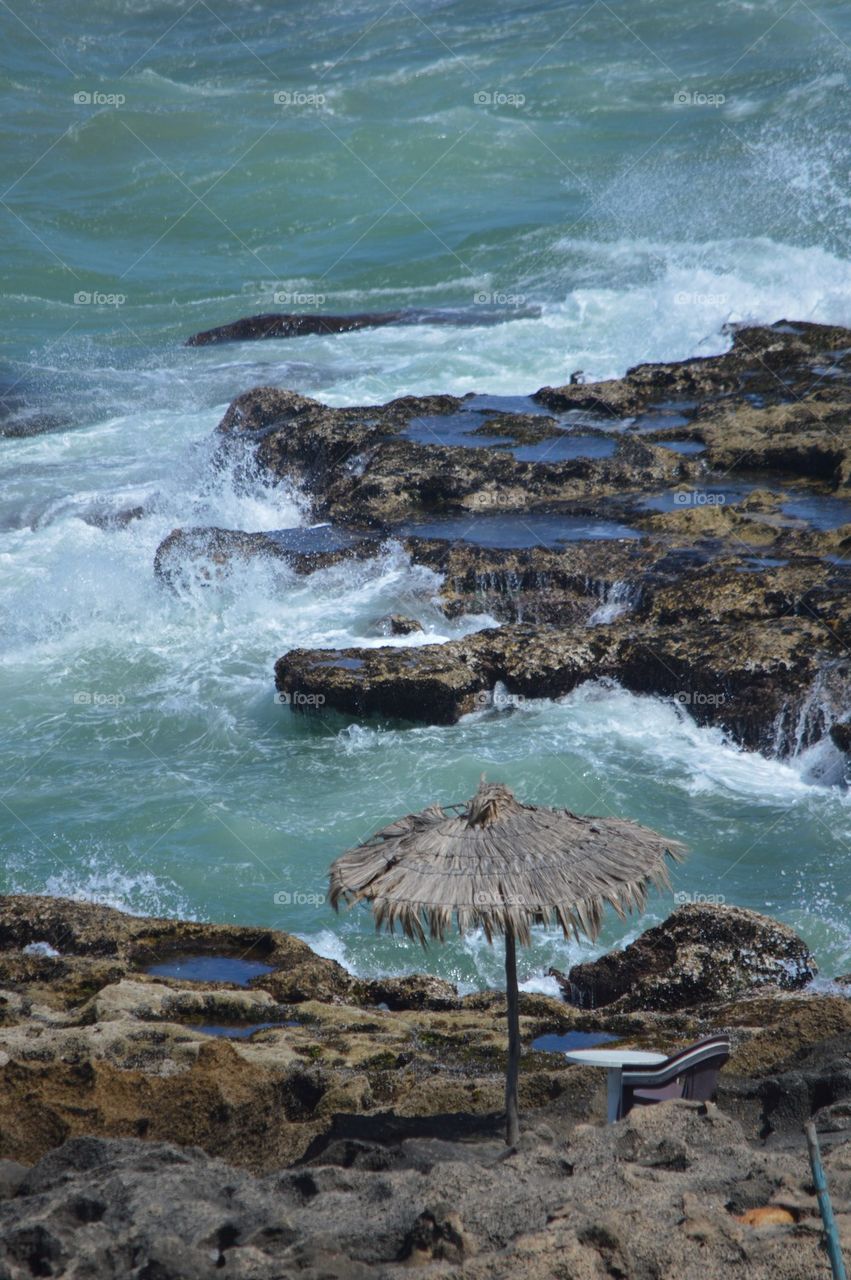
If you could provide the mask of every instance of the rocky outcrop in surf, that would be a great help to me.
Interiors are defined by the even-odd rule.
[[[201,346],[229,342],[271,339],[286,339],[315,335],[324,336],[392,325],[484,325],[500,323],[505,317],[496,310],[479,310],[433,311],[411,309],[390,312],[358,313],[339,315],[312,313],[267,313],[241,318],[233,322],[194,334],[186,342],[186,346]],[[529,307],[520,310],[513,308],[510,316],[515,319],[520,315],[538,315],[538,309]]]
[[[727,1001],[766,986],[792,991],[808,985],[818,971],[806,944],[791,928],[754,911],[718,904],[691,903],[679,907],[664,923],[648,930],[623,950],[613,951],[597,960],[574,966],[567,976],[555,974],[568,999],[581,1006],[639,1010],[669,1010],[692,1007],[699,1000]]]
[[[544,388],[524,404],[477,395],[404,396],[382,405],[336,409],[294,391],[261,386],[235,399],[216,433],[220,464],[234,451],[244,467],[246,445],[259,473],[298,484],[313,517],[325,527],[255,534],[212,529],[175,530],[157,551],[156,571],[174,586],[188,572],[203,580],[257,556],[286,562],[296,573],[319,572],[345,558],[370,559],[396,546],[441,577],[436,602],[448,617],[483,616],[501,625],[448,644],[290,652],[276,663],[277,689],[313,695],[290,706],[447,724],[481,706],[514,706],[521,698],[562,696],[584,680],[611,678],[636,692],[674,698],[700,722],[719,725],[743,746],[789,756],[823,741],[838,760],[848,749],[851,552],[851,331],[783,321],[771,327],[737,327],[726,355],[633,368],[620,380]]]
[[[483,443],[480,435],[488,430],[489,412],[471,407],[472,396],[401,397],[384,405],[336,409],[291,392],[263,386],[235,399],[218,428],[225,448],[230,437],[255,442],[258,465],[274,475],[300,484],[308,496],[314,517],[369,528],[393,529],[403,521],[433,517],[435,513],[500,514],[558,509],[617,494],[649,492],[695,478],[694,466],[675,452],[630,435],[611,441],[611,455],[600,459],[581,455],[564,461],[525,461],[514,456],[511,432],[515,415],[500,412],[498,444]],[[517,414],[516,428],[518,444],[527,432],[527,414]],[[559,429],[558,435],[570,438],[572,431]],[[462,436],[465,444],[446,443]]]
[[[186,346],[201,346],[229,342],[271,339],[286,339],[310,335],[329,335],[400,323],[403,313],[399,312],[343,315],[268,313],[247,317],[192,335],[186,342]]]
[[[453,723],[473,710],[518,708],[526,699],[563,697],[585,681],[612,678],[635,693],[669,697],[701,723],[720,725],[748,749],[769,752],[788,742],[827,658],[823,628],[816,622],[801,618],[749,628],[741,625],[674,626],[661,632],[655,625],[616,624],[576,628],[515,624],[478,632],[458,640],[413,648],[348,648],[341,650],[291,650],[275,666],[275,686],[298,707],[333,709],[355,718],[370,716],[439,724]],[[842,706],[850,668],[841,648],[831,650],[836,686],[834,715]],[[822,704],[821,717],[830,716],[829,704]],[[788,738],[780,737],[788,720]]]

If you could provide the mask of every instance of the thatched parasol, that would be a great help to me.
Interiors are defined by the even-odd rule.
[[[531,925],[557,921],[566,935],[596,937],[601,927],[604,906],[609,903],[620,916],[644,906],[648,884],[669,885],[665,855],[680,859],[684,846],[635,823],[621,819],[585,817],[570,812],[521,804],[507,787],[483,779],[476,794],[466,805],[436,806],[398,820],[334,861],[328,874],[331,906],[370,900],[377,927],[393,932],[398,924],[406,935],[427,945],[427,936],[444,941],[455,917],[459,932],[481,927],[490,944],[498,933],[505,936],[509,1047],[506,1087],[507,1142],[513,1146],[518,1136],[517,1084],[520,1050],[515,942],[529,946]]]

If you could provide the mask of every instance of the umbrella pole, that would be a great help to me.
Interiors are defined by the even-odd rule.
[[[516,965],[516,944],[513,934],[505,933],[505,957],[508,1031],[508,1054],[506,1080],[506,1143],[510,1146],[516,1145],[519,1137],[518,1092],[518,1084],[520,1045],[517,972]]]

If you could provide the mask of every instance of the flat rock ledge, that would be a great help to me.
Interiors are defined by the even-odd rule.
[[[808,617],[779,617],[754,628],[720,623],[709,627],[686,623],[660,631],[653,624],[565,627],[518,624],[488,629],[445,643],[402,648],[348,648],[341,650],[292,650],[275,665],[275,684],[297,710],[334,710],[355,718],[373,716],[439,724],[450,724],[474,710],[517,707],[526,699],[563,697],[585,681],[611,679],[635,693],[670,697],[688,710],[699,723],[719,724],[746,748],[771,752],[784,742],[817,741],[843,713],[851,664],[838,650],[824,644],[824,627]],[[804,704],[817,679],[821,680],[824,697],[817,705]]]
[[[851,999],[800,987],[814,969],[804,944],[786,926],[738,908],[683,907],[631,947],[571,973],[577,986],[595,968],[609,1005],[591,1009],[539,995],[521,996],[523,1134],[515,1152],[504,1148],[501,1127],[506,1030],[504,994],[485,991],[461,998],[450,984],[426,975],[362,982],[281,931],[132,917],[102,906],[57,898],[0,897],[0,1280],[37,1276],[191,1280],[217,1272],[260,1280],[296,1275],[315,1280],[401,1276],[420,1264],[436,1276],[510,1277],[690,1276],[782,1280],[826,1274],[818,1214],[800,1125],[816,1117],[842,1239],[851,1245]],[[672,1103],[637,1111],[615,1126],[605,1126],[605,1077],[531,1045],[542,1034],[605,1030],[625,1045],[673,1050],[713,1030],[729,1033],[734,1054],[721,1076],[718,1104]],[[198,955],[265,959],[267,969],[244,985],[158,976],[150,965]],[[619,994],[628,968],[629,980],[655,1000],[656,1009],[634,1007]],[[235,1040],[205,1033],[211,1024],[244,1032]]]
[[[547,428],[555,435],[603,433],[617,420],[630,429],[617,431],[611,456],[520,460],[507,445],[541,437],[542,427],[531,431],[528,413],[492,413],[471,395],[404,396],[382,405],[334,409],[292,390],[257,387],[234,399],[217,430],[221,447],[250,445],[260,467],[283,479],[296,479],[309,496],[315,517],[376,528],[440,511],[468,514],[542,511],[566,504],[694,482],[709,468],[729,473],[778,473],[820,484],[830,493],[847,488],[851,479],[851,436],[848,413],[851,402],[851,330],[782,320],[773,326],[740,326],[733,331],[731,351],[715,357],[637,366],[619,380],[538,390],[533,399],[566,417]],[[440,425],[461,415],[480,418],[480,429],[466,430],[467,445],[446,444]],[[703,451],[696,455],[664,447],[672,440],[686,440]],[[664,416],[675,410],[680,421],[667,427]],[[475,434],[486,434],[482,447],[471,447]],[[486,442],[492,421],[497,444]]]

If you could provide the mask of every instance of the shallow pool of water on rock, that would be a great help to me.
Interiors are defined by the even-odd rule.
[[[489,435],[486,430],[488,419],[487,414],[466,410],[444,415],[425,415],[410,419],[403,433],[404,437],[422,444],[474,448],[493,446],[505,448],[510,445],[510,438],[503,435]]]
[[[570,1031],[565,1033],[547,1033],[539,1036],[530,1044],[533,1050],[557,1053],[563,1053],[578,1049],[590,1048],[617,1040],[619,1037],[611,1033],[599,1032]]]
[[[254,960],[232,956],[203,954],[176,956],[156,963],[147,967],[145,972],[153,976],[198,982],[229,983],[245,987],[254,978],[272,972],[275,966]]]
[[[675,440],[661,440],[656,442],[659,446],[684,455],[696,455],[704,452],[706,447],[702,442],[696,440],[682,439]]]
[[[813,528],[820,531],[829,531],[851,522],[851,501],[826,495],[796,495],[783,502],[781,509],[784,515],[805,521]]]
[[[604,459],[614,454],[617,442],[614,437],[597,435],[577,435],[564,433],[533,444],[519,446],[512,449],[514,457],[519,461],[554,463],[582,457]]]
[[[695,508],[706,508],[732,506],[740,502],[754,488],[754,484],[735,481],[714,484],[710,482],[704,485],[696,485],[687,489],[672,489],[649,496],[642,501],[641,505],[648,510],[666,513]]]
[[[372,535],[361,533],[355,536],[346,530],[328,523],[324,523],[306,527],[299,527],[268,531],[265,536],[279,545],[280,549],[294,553],[311,554],[326,553],[348,550],[364,539]]]
[[[400,530],[403,535],[439,539],[453,539],[486,547],[499,548],[556,547],[564,543],[583,540],[632,539],[642,536],[638,531],[618,522],[582,516],[537,514],[478,515],[462,515],[405,524]]]

